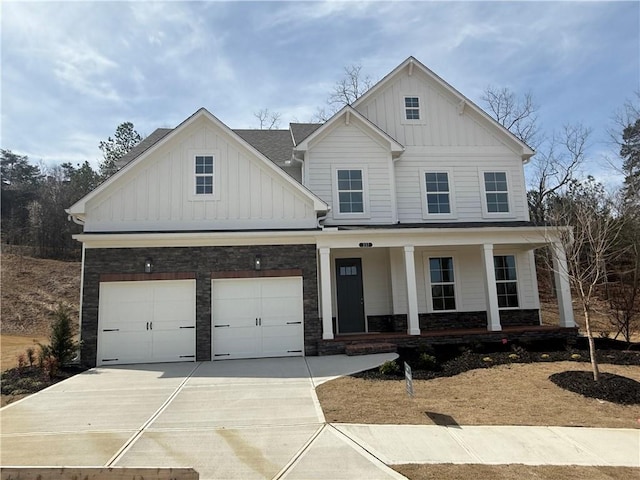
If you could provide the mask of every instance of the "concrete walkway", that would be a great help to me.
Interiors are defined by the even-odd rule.
[[[330,379],[379,365],[396,354],[380,354],[356,357],[339,356],[124,366],[92,369],[0,410],[0,464],[6,466],[137,466],[194,467],[203,479],[399,479],[404,478],[386,465],[409,463],[506,463],[640,466],[640,430],[625,430],[547,427],[459,427],[326,424],[314,388]]]

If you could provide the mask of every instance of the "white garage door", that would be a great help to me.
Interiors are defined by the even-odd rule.
[[[104,282],[100,284],[98,331],[98,365],[162,362],[195,361],[195,280],[184,280],[172,281],[158,280],[160,281]]]
[[[303,290],[301,277],[272,277],[268,278],[236,279],[212,279],[212,359],[273,357],[286,356],[299,356],[303,354]]]

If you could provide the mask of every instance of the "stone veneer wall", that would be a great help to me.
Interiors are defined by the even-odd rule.
[[[419,314],[419,325],[421,330],[429,331],[442,330],[487,328],[487,314],[483,311],[476,312],[460,312],[424,313]],[[367,317],[369,332],[407,332],[407,315],[376,315]],[[540,325],[539,309],[524,309],[522,310],[500,310],[501,326],[527,326]]]
[[[106,274],[142,274],[146,258],[153,258],[153,273],[194,273],[196,280],[196,361],[211,360],[211,273],[218,272],[250,271],[254,269],[253,261],[256,255],[261,255],[262,270],[302,269],[304,308],[304,339],[306,355],[316,355],[318,341],[321,337],[321,323],[318,313],[318,296],[315,245],[271,245],[265,246],[209,247],[120,248],[112,249],[85,249],[81,337],[82,341],[81,360],[84,365],[91,367],[96,366],[100,275]]]

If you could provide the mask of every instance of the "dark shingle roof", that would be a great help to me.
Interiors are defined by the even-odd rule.
[[[293,145],[290,130],[234,130],[233,131],[251,145],[273,162],[279,165],[283,165],[285,161],[290,160],[292,153]]]
[[[123,167],[150,148],[174,129],[169,128],[159,128],[145,138],[137,145],[126,154],[116,161],[117,167],[122,168]]]
[[[297,145],[323,125],[324,124],[298,123],[290,123],[290,128],[293,139],[294,144]]]

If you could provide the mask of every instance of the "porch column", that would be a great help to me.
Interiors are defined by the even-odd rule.
[[[322,326],[323,328],[322,339],[329,340],[334,338],[332,315],[331,284],[330,261],[330,248],[319,248],[320,260],[320,295],[322,314]]]
[[[482,244],[482,257],[484,268],[485,285],[487,316],[487,327],[489,331],[502,331],[500,320],[495,274],[493,248],[493,244]]]
[[[554,276],[555,280],[560,320],[560,327],[572,328],[576,326],[574,319],[568,273],[568,269],[565,251],[561,243],[556,242],[552,244],[552,253]]]
[[[414,246],[405,246],[404,248],[406,277],[407,283],[407,299],[408,307],[407,311],[408,315],[408,335],[420,335],[417,294],[416,276],[414,258]]]

